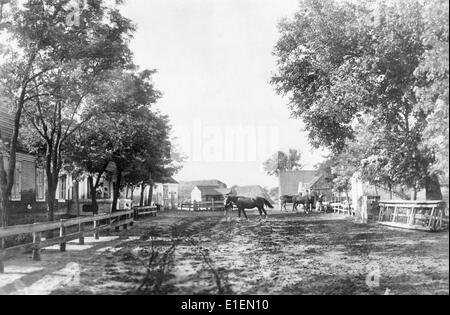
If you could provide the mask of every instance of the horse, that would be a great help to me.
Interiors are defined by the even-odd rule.
[[[281,199],[281,211],[286,210],[284,211],[288,211],[286,206],[287,206],[288,203],[293,203],[293,200],[294,196],[284,195],[286,196],[281,196],[280,201]]]
[[[304,196],[300,193],[299,195],[293,196],[286,195],[281,197],[281,211],[284,211],[282,210],[288,211],[286,207],[288,203],[292,203],[293,207],[292,211],[294,212],[298,212],[298,205],[303,205],[304,207],[306,212],[308,212],[308,209],[311,208],[311,205],[314,204],[314,199],[311,199],[311,197]]]
[[[298,205],[302,205],[305,210],[306,213],[312,213],[313,208],[315,205],[317,200],[319,200],[319,196],[316,191],[315,193],[305,195],[305,196],[301,195],[293,197],[293,211],[298,211]]]
[[[236,196],[228,196],[225,200],[225,208],[227,219],[231,218],[230,217],[230,211],[233,207],[233,205],[237,207],[239,212],[239,220],[241,217],[241,213],[245,214],[244,215],[246,220],[248,220],[248,217],[244,209],[252,209],[257,208],[260,214],[260,219],[267,219],[268,215],[264,207],[266,206],[271,209],[274,208],[270,202],[266,199],[261,197],[251,198],[242,197]],[[264,218],[263,216],[264,213]]]

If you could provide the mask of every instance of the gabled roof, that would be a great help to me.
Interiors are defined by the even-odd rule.
[[[219,191],[217,187],[213,186],[196,186],[194,189],[196,188],[200,190],[203,196],[220,196],[224,195]]]
[[[226,188],[227,186],[226,184],[218,180],[212,179],[214,180],[210,180],[188,181],[180,181],[179,184],[180,184],[179,189],[179,195],[181,200],[188,200],[191,198],[191,194],[194,188],[198,186],[209,186],[222,189]]]
[[[214,180],[208,180],[188,181],[181,181],[180,184],[186,186],[190,186],[194,187],[199,186],[210,186],[215,187],[226,188],[227,186],[226,184],[218,180],[212,179]]]

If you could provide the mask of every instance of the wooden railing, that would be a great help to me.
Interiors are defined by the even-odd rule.
[[[444,229],[446,224],[448,226],[448,219],[445,215],[445,210],[446,206],[445,202],[439,201],[380,201],[379,223],[386,226],[426,231],[438,231]]]
[[[181,203],[180,210],[193,211],[223,211],[224,209],[224,202],[222,201],[210,201],[206,202],[202,202],[186,203]]]
[[[348,215],[349,216],[355,216],[355,211],[354,207],[350,204],[334,203],[333,203],[330,205],[335,213]]]
[[[133,208],[134,212],[134,216],[137,221],[140,217],[151,216],[157,216],[157,207],[145,206],[147,207],[135,207]]]
[[[66,251],[66,244],[71,241],[78,239],[80,245],[84,245],[84,237],[88,235],[93,235],[97,239],[101,238],[99,232],[114,229],[119,230],[122,225],[126,230],[128,226],[133,226],[134,220],[134,210],[127,210],[125,211],[102,215],[64,220],[58,222],[40,223],[28,225],[13,226],[0,229],[0,244],[3,244],[3,239],[24,235],[32,235],[34,242],[21,245],[0,249],[0,273],[4,273],[4,260],[21,253],[31,252],[33,261],[40,261],[40,249],[56,245],[60,245],[60,251]],[[43,239],[42,235],[50,232],[59,236],[55,238]]]

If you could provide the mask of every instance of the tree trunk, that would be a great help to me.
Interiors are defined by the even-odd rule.
[[[414,187],[413,201],[417,201],[418,197],[418,191],[417,187]]]
[[[426,179],[426,188],[425,186],[426,192],[426,199],[429,200],[434,200],[439,201],[443,200],[443,196],[442,193],[439,179],[437,175],[432,175]]]
[[[7,176],[6,172],[4,168],[3,159],[3,155],[0,155],[0,227],[6,227],[7,225],[7,203],[9,195],[7,193]],[[0,131],[0,140],[1,138],[1,129]]]
[[[154,184],[152,182],[149,186],[149,192],[148,205],[151,206],[153,197]]]
[[[92,176],[89,176],[88,179],[88,183],[90,188],[91,194],[91,201],[93,214],[96,215],[98,214],[98,206],[96,193],[97,189],[96,185],[94,184],[94,180]]]
[[[78,217],[81,215],[80,210],[79,193],[79,182],[80,181],[76,180],[74,181],[73,182],[73,197],[74,199],[76,212]]]
[[[392,184],[389,184],[389,188],[390,200],[393,200],[393,195]]]
[[[140,200],[140,204],[139,202],[140,207],[143,207],[144,205],[144,196],[145,192],[146,184],[142,183],[144,184],[141,184]]]
[[[113,199],[112,208],[112,212],[117,212],[118,198],[119,200],[120,192],[120,187],[122,179],[122,170],[118,168],[117,171],[117,179],[116,183],[114,187]]]
[[[0,227],[5,227],[8,225],[7,214],[7,202],[8,198],[6,194],[5,195],[2,187],[2,191],[0,194]]]
[[[0,147],[0,199],[0,227],[7,225],[7,202],[13,187],[16,165],[17,151],[19,134],[21,123],[20,125],[23,110],[26,102],[26,96],[29,80],[28,80],[33,67],[33,64],[37,55],[37,51],[32,51],[25,69],[23,78],[15,108],[13,131],[10,141],[9,148],[9,159],[7,170],[5,170],[3,162],[3,152],[8,151],[7,147]],[[0,145],[3,146],[2,139],[2,134],[0,129]],[[3,9],[4,0],[3,0],[1,9]],[[0,17],[0,23],[2,18]]]

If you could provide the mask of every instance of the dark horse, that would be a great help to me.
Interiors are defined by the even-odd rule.
[[[227,217],[227,221],[230,217],[230,211],[233,207],[233,205],[237,207],[239,211],[239,218],[241,218],[241,214],[242,212],[248,221],[248,217],[244,209],[252,209],[257,208],[260,214],[261,218],[265,220],[268,216],[266,211],[264,207],[266,206],[272,209],[274,208],[268,200],[262,197],[250,198],[235,196],[228,196],[225,201],[225,209]],[[263,216],[264,213],[264,218]]]
[[[310,194],[304,195],[300,194],[296,196],[282,196],[281,199],[282,210],[288,211],[286,206],[289,202],[293,204],[293,211],[298,211],[298,205],[302,205],[305,210],[306,213],[311,213],[313,208],[315,204],[319,199],[319,197],[317,193],[312,193],[314,194]]]

